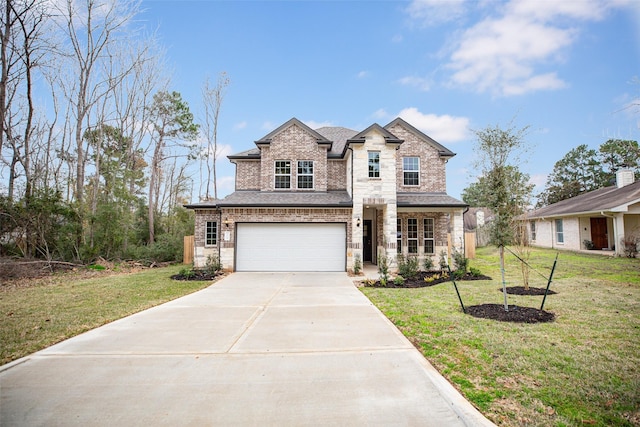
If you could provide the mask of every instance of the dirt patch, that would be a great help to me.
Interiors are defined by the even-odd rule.
[[[522,286],[514,286],[512,287],[507,287],[506,290],[507,294],[529,296],[540,296],[545,295],[545,288],[530,287],[526,289]],[[546,295],[553,295],[558,293],[550,289],[549,289]],[[504,290],[500,287],[499,290],[501,292]]]
[[[483,304],[466,307],[466,313],[475,317],[508,322],[525,323],[542,323],[554,321],[555,317],[554,313],[530,307],[523,307],[515,305],[508,305],[509,310],[506,312],[504,305],[498,304]]]
[[[385,286],[378,280],[374,282],[370,282],[364,281],[364,286],[369,287],[401,288],[418,288],[434,286],[435,285],[446,282],[450,282],[453,280],[448,276],[450,275],[437,272],[419,272],[415,277],[407,279],[401,284],[397,284],[391,279]],[[457,281],[482,280],[492,280],[492,277],[481,275],[473,275],[467,272],[466,274],[455,279]]]

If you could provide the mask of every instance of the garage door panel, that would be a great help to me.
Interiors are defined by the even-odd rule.
[[[237,225],[236,248],[236,271],[345,271],[346,265],[346,224],[342,223],[241,223]]]

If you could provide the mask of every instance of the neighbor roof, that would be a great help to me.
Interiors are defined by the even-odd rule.
[[[568,216],[580,214],[599,213],[605,211],[611,212],[616,211],[626,211],[630,204],[640,203],[640,181],[621,187],[613,186],[607,187],[596,190],[537,209],[526,215],[527,219],[562,216]]]

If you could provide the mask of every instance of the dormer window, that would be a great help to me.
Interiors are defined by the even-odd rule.
[[[287,160],[279,160],[275,162],[275,189],[289,189],[291,186],[291,162]]]
[[[368,174],[369,178],[380,178],[380,151],[368,151]]]
[[[403,157],[403,184],[406,186],[419,186],[419,157]]]

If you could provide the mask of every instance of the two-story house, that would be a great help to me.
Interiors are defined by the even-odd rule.
[[[443,250],[449,255],[448,233],[452,247],[463,252],[463,212],[468,205],[446,194],[446,163],[455,154],[402,119],[397,118],[384,127],[374,124],[360,132],[340,127],[325,127],[314,130],[294,118],[255,142],[256,148],[227,157],[236,165],[236,191],[221,200],[206,201],[186,206],[195,210],[195,242],[194,265],[203,267],[210,255],[218,256],[224,268],[237,271],[343,271],[352,269],[355,261],[377,263],[380,256],[386,256],[393,269],[397,255],[432,257],[436,266]]]

